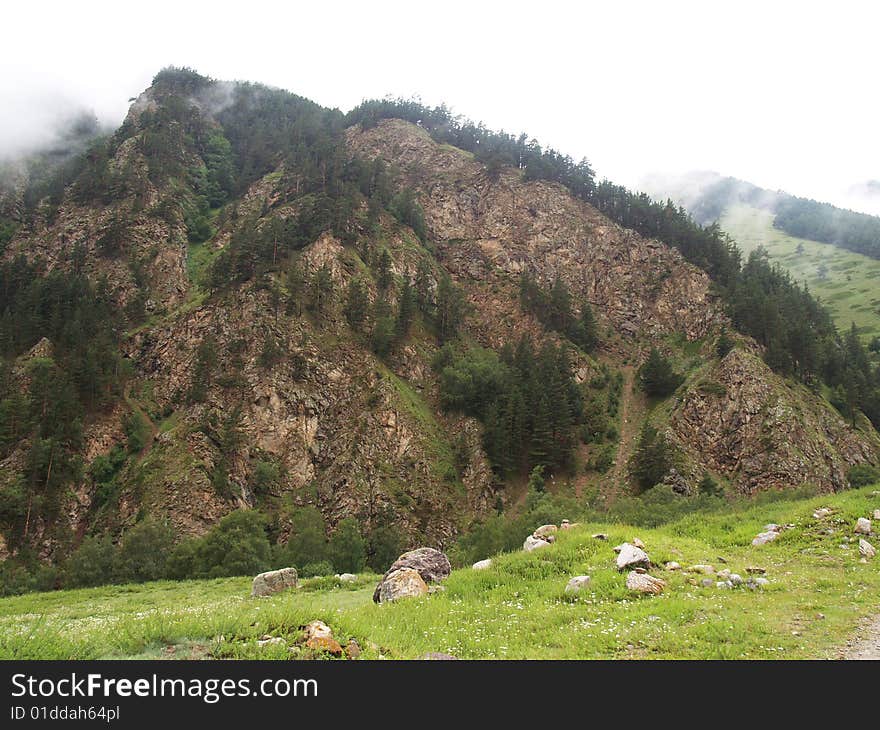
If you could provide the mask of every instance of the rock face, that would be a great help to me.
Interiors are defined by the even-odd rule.
[[[252,590],[252,596],[257,597],[269,596],[289,588],[296,588],[298,577],[297,572],[295,568],[285,568],[278,570],[265,572],[258,575],[253,579]]]
[[[623,543],[616,559],[616,564],[618,571],[621,571],[638,567],[646,568],[650,567],[650,559],[647,553],[643,550],[629,543]]]
[[[663,592],[666,584],[664,580],[636,571],[632,571],[627,575],[626,582],[626,586],[629,590],[641,593],[657,595]]]
[[[389,573],[378,586],[378,603],[394,602],[403,598],[417,597],[428,594],[428,587],[417,570],[410,568],[400,568]]]
[[[438,550],[426,547],[422,547],[405,553],[398,557],[385,574],[377,586],[373,596],[374,602],[380,602],[382,587],[390,576],[396,571],[403,569],[411,569],[416,571],[423,583],[434,583],[444,580],[451,572],[451,565],[446,555]],[[427,585],[424,591],[427,592]]]
[[[852,465],[875,462],[880,445],[875,434],[867,435],[850,429],[838,412],[823,400],[813,397],[801,386],[790,384],[772,372],[759,356],[741,348],[736,348],[703,375],[701,382],[688,389],[674,409],[669,422],[669,433],[694,462],[711,471],[726,475],[742,493],[752,493],[763,489],[815,484],[830,492],[848,487],[846,473]]]

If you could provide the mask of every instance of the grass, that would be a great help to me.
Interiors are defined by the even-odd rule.
[[[616,524],[588,524],[561,534],[556,544],[530,554],[519,552],[497,556],[488,571],[455,570],[439,593],[380,607],[370,601],[376,576],[361,576],[356,584],[342,587],[327,577],[305,581],[302,588],[266,599],[250,599],[248,578],[120,586],[29,595],[0,599],[0,658],[214,657],[219,658],[287,658],[303,624],[317,618],[329,623],[340,642],[355,637],[364,650],[363,658],[416,658],[429,651],[447,652],[468,659],[674,658],[707,659],[832,658],[865,618],[880,612],[880,558],[862,565],[851,531],[856,519],[880,506],[876,486],[834,495],[758,504],[723,513],[692,515],[651,530]],[[653,570],[669,584],[661,597],[631,595],[613,564],[612,546],[637,535],[644,541],[654,562],[710,563],[721,569],[720,556],[735,573],[755,564],[766,569],[770,585],[762,590],[702,588],[693,574]],[[796,524],[773,543],[753,548],[750,540],[768,522]],[[574,599],[563,594],[568,577],[580,574],[592,575],[591,589]],[[264,634],[286,638],[285,644],[259,647],[255,641]],[[820,505],[832,508],[832,516],[819,521],[811,515]],[[593,540],[591,533],[607,532],[609,541]]]
[[[811,290],[830,310],[839,329],[847,332],[854,321],[865,342],[880,334],[880,261],[832,245],[793,237],[772,226],[773,213],[745,205],[737,205],[729,207],[720,221],[722,228],[732,235],[746,255],[761,244],[766,248],[772,261],[781,264],[800,283],[806,282]],[[819,274],[819,266],[824,263],[828,272],[823,279]],[[801,254],[797,252],[798,246],[802,246]]]

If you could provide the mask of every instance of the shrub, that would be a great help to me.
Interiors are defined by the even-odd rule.
[[[851,467],[847,473],[847,478],[853,488],[865,486],[880,482],[880,469],[866,464],[862,464]]]
[[[174,534],[170,526],[148,518],[128,529],[124,534],[114,559],[114,568],[113,572],[115,580],[121,582],[142,582],[159,579],[165,577],[167,558],[173,544]]]
[[[330,554],[332,558],[333,565],[337,572],[346,572],[357,573],[364,569],[366,562],[366,547],[357,522],[354,518],[349,517],[342,520],[339,524],[330,541]]]
[[[78,548],[68,557],[64,565],[63,574],[63,580],[65,587],[86,587],[102,585],[108,583],[112,579],[115,554],[115,547],[109,537],[97,537],[91,536],[85,538]]]
[[[308,563],[298,569],[298,575],[304,578],[320,576],[334,575],[334,566],[328,561],[325,560],[316,562]]]
[[[265,518],[259,513],[249,510],[237,510],[223,518],[218,525],[203,537],[198,545],[195,563],[197,575],[201,577],[218,577],[240,575],[252,575],[267,570],[270,565],[271,547],[266,534]]]

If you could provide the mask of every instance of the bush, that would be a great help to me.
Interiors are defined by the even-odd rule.
[[[381,525],[372,529],[368,536],[367,545],[368,556],[367,565],[376,572],[383,574],[404,550],[404,539],[396,529],[389,525]]]
[[[671,395],[685,379],[680,375],[675,373],[669,360],[662,356],[656,348],[652,348],[649,357],[639,370],[639,378],[642,388],[651,397],[665,397]]]
[[[334,575],[334,566],[328,561],[324,560],[319,562],[307,563],[298,569],[298,575],[304,578],[320,576]]]
[[[847,478],[853,488],[865,486],[880,482],[880,469],[866,464],[853,466],[847,473]]]
[[[166,577],[166,563],[173,544],[174,534],[170,526],[148,518],[128,529],[124,534],[114,559],[114,579],[119,582],[143,582],[160,579]]]
[[[282,563],[286,566],[294,566],[301,570],[305,565],[329,561],[329,552],[326,536],[326,529],[325,522],[321,513],[316,507],[307,506],[296,510],[291,518],[291,532],[286,545],[280,547],[276,552],[276,564]]]
[[[266,534],[266,519],[259,513],[249,510],[237,510],[223,518],[220,523],[201,539],[196,552],[196,576],[201,577],[215,577],[253,575],[269,569],[271,560],[271,547]]]
[[[110,538],[89,536],[85,538],[79,547],[69,556],[64,565],[63,574],[63,580],[65,587],[88,587],[102,585],[110,582],[112,577],[116,550]]]
[[[330,541],[330,554],[332,558],[333,566],[337,572],[344,572],[357,573],[363,570],[366,563],[366,547],[357,522],[354,518],[349,517],[342,520],[339,524]]]

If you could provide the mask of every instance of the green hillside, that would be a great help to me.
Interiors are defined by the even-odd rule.
[[[298,589],[266,599],[250,599],[248,577],[208,581],[166,582],[36,594],[0,599],[0,658],[284,658],[304,656],[297,644],[303,624],[318,618],[326,622],[344,646],[353,637],[363,650],[361,658],[417,658],[428,652],[446,652],[461,658],[835,658],[865,618],[880,612],[880,557],[861,563],[853,527],[858,517],[870,516],[880,505],[877,486],[801,500],[771,501],[772,496],[709,514],[695,514],[651,530],[616,524],[588,524],[560,533],[557,543],[532,553],[518,552],[496,557],[487,571],[454,570],[442,590],[426,597],[376,606],[370,599],[376,576],[361,576],[356,583],[341,587],[333,577],[308,580]],[[648,598],[629,592],[615,567],[612,546],[639,536],[654,563],[711,564],[746,576],[750,565],[765,569],[769,585],[759,589],[703,587],[701,574],[655,568],[650,572],[668,582],[663,595]],[[794,525],[773,542],[756,548],[751,539],[769,522]],[[570,576],[590,574],[591,586],[575,598],[563,592]],[[818,507],[830,507],[832,514],[817,519],[812,515]],[[266,635],[280,640],[260,646],[256,641]],[[606,541],[591,537],[597,531],[609,534]]]
[[[772,261],[780,263],[800,282],[806,281],[812,291],[830,310],[838,327],[846,332],[854,321],[865,342],[880,334],[880,261],[833,245],[790,236],[772,225],[774,214],[770,211],[742,204],[728,206],[720,220],[720,226],[735,239],[746,255],[759,246],[765,246]]]

